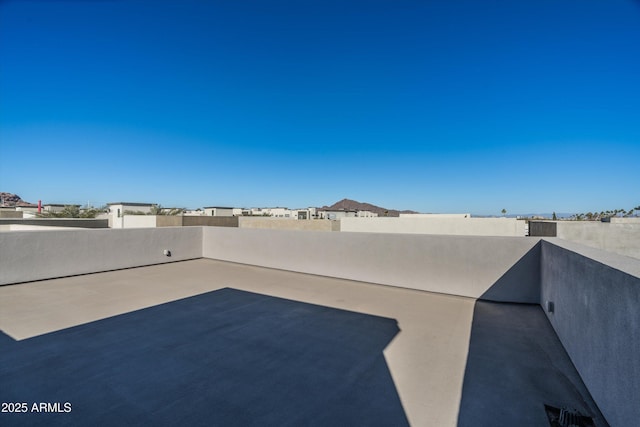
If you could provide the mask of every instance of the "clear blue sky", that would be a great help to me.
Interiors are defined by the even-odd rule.
[[[13,192],[32,202],[100,204],[115,201],[150,202],[194,208],[204,206],[322,206],[346,197],[391,208],[435,212],[469,212],[481,214],[548,212],[582,212],[639,206],[640,202],[640,2],[632,0],[376,1],[318,0],[138,1],[134,0],[60,1],[0,0],[0,191]]]

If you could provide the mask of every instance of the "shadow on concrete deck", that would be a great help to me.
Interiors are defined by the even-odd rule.
[[[477,301],[475,305],[467,363],[465,371],[458,423],[459,427],[494,426],[549,426],[544,405],[577,409],[582,414],[592,417],[596,426],[608,426],[548,321],[540,306]]]
[[[333,425],[402,426],[408,423],[382,351],[399,331],[395,320],[225,288],[220,290],[19,341],[3,335],[0,340],[0,402],[27,402],[28,413],[1,413],[1,425],[244,425]],[[31,412],[35,402],[38,409],[40,402],[49,403],[48,409],[63,412],[45,413]]]

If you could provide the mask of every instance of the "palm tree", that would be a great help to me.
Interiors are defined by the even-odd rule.
[[[163,215],[163,209],[161,205],[159,204],[155,205],[154,205],[150,208],[149,215]]]
[[[150,209],[149,215],[160,215],[173,216],[178,215],[184,212],[184,209],[180,208],[171,208],[173,209],[164,208],[159,204],[157,205],[153,205]]]

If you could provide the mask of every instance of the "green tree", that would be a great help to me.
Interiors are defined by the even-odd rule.
[[[557,216],[555,210],[552,215],[552,220],[557,220]]]
[[[88,208],[81,211],[79,217],[82,218],[94,218],[101,213],[104,212],[99,209],[91,207],[92,208]]]
[[[123,215],[146,215],[148,214],[144,212],[139,210],[137,211],[129,210],[125,210],[123,213]]]
[[[150,210],[149,215],[169,215],[173,216],[182,214],[184,211],[184,209],[178,208],[174,208],[170,209],[164,208],[159,204],[157,205],[153,205]]]
[[[60,213],[60,217],[65,218],[79,218],[80,216],[80,211],[79,206],[75,205],[66,205]]]
[[[503,208],[501,212],[503,216],[506,215],[507,211],[507,210]]]
[[[105,208],[95,208],[91,207],[81,210],[78,205],[65,205],[63,209],[59,212],[42,212],[37,216],[44,218],[94,218],[101,213],[105,212]]]

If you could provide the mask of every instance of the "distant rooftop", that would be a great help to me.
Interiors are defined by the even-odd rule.
[[[148,203],[128,202],[112,202],[106,204],[110,206],[113,205],[118,205],[137,206],[153,206],[156,204]]]

